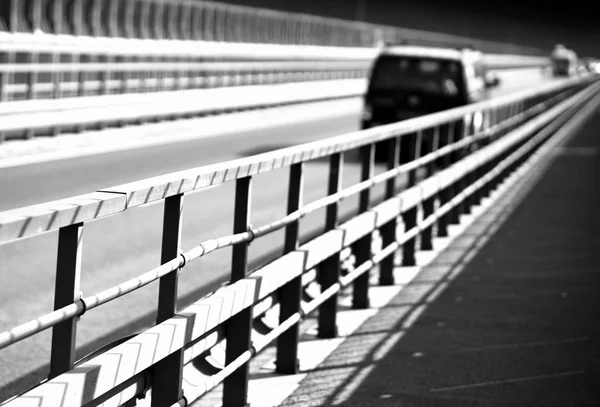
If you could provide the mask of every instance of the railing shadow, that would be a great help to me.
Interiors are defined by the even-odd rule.
[[[502,211],[494,211],[493,218],[485,214],[456,239],[430,263],[422,268],[417,276],[374,316],[368,319],[313,371],[303,379],[295,392],[286,399],[282,406],[327,405],[357,406],[362,405],[392,406],[405,405],[451,405],[461,406],[472,401],[461,399],[444,404],[434,394],[425,396],[405,391],[407,382],[414,386],[426,387],[431,377],[445,377],[444,372],[431,370],[417,371],[420,358],[435,357],[421,352],[425,344],[435,342],[436,354],[448,347],[438,333],[442,331],[444,323],[440,315],[450,316],[464,311],[461,293],[466,285],[469,289],[477,289],[477,277],[481,270],[467,266],[477,260],[481,249],[486,247],[486,241],[500,228],[507,213]],[[477,233],[469,233],[470,229],[477,229]]]

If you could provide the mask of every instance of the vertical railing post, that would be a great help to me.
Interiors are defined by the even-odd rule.
[[[11,73],[7,72],[0,72],[0,102],[4,102],[8,100],[8,86],[11,81]],[[0,54],[0,64],[10,64],[14,63],[15,58],[14,57],[15,53],[7,51]]]
[[[33,70],[26,74],[27,86],[27,92],[26,96],[28,100],[36,99],[37,97],[36,87],[38,79],[38,73]],[[27,62],[31,65],[37,65],[39,62],[39,55],[37,51],[30,51],[27,55]]]
[[[472,175],[471,182],[475,182],[479,180],[487,171],[489,164],[488,162],[484,162],[478,167],[473,171]],[[475,206],[480,204],[484,196],[484,191],[485,187],[482,187],[474,191],[471,198],[471,205]],[[483,147],[487,145],[488,139],[479,138],[481,141],[477,144]],[[484,118],[489,116],[488,111],[482,110],[481,113]]]
[[[20,13],[22,5],[20,3],[21,0],[10,0],[11,3],[9,21],[8,26],[9,32],[14,33],[18,32],[21,27],[21,23],[22,19]]]
[[[182,399],[183,360],[184,350],[180,349],[157,363],[153,366],[152,383],[152,407],[170,406]],[[165,198],[161,255],[161,264],[166,263],[180,256],[181,229],[183,205],[183,193]],[[159,324],[175,316],[177,309],[178,280],[179,270],[176,270],[160,278],[157,316],[156,323]]]
[[[111,93],[111,81],[112,77],[110,69],[106,68],[102,68],[100,72],[99,78],[101,87],[99,92],[103,95],[107,95]],[[114,63],[116,60],[115,56],[110,55],[106,55],[102,58],[102,62],[109,64]]]
[[[64,81],[65,73],[61,71],[51,72],[51,81],[53,85],[52,92],[52,97],[56,99],[61,98],[61,85]],[[56,64],[62,62],[62,54],[58,52],[52,52],[52,63]]]
[[[393,285],[395,281],[393,272],[394,268],[394,255],[390,255],[380,262],[380,272],[379,281],[380,285]],[[388,151],[389,153],[387,165],[388,170],[392,170],[398,166],[400,157],[400,137],[394,137],[388,140]],[[381,231],[382,245],[384,248],[391,244],[396,240],[397,218],[395,218],[381,227]],[[389,178],[386,183],[385,198],[390,199],[396,195],[397,183],[397,177]]]
[[[55,287],[54,310],[59,309],[69,305],[80,299],[81,295],[80,288],[81,260],[82,252],[83,222],[59,228],[56,278]],[[71,319],[55,325],[52,330],[52,341],[49,380],[73,368],[76,356],[76,336],[78,316]]]
[[[81,97],[86,95],[86,89],[85,85],[88,79],[88,74],[84,70],[80,70],[76,72],[77,78],[77,97]],[[72,63],[90,62],[85,54],[80,53],[76,54],[73,54],[73,58]]]
[[[297,374],[299,369],[298,354],[299,325],[295,324],[278,338],[277,347],[277,354],[276,369],[278,373],[293,374]],[[283,286],[279,291],[280,314],[279,317],[280,323],[284,322],[293,315],[300,311],[301,306],[302,288],[302,276],[300,275]],[[298,210],[302,204],[302,196],[304,177],[304,163],[300,162],[291,166],[290,171],[288,196],[287,213],[289,214]],[[290,253],[298,248],[299,236],[299,221],[295,221],[286,227],[285,234],[284,253]]]
[[[433,224],[425,228],[421,233],[420,246],[420,250],[433,250]],[[423,205],[423,218],[426,219],[434,213],[435,205],[435,201],[437,197],[437,193],[424,200]],[[434,132],[430,152],[434,153],[438,150],[440,142],[440,132],[439,125],[434,128]],[[435,172],[436,159],[427,165],[427,177],[431,177]]]
[[[253,309],[249,307],[229,319],[227,326],[226,364],[229,365],[250,348],[252,327]],[[242,407],[247,406],[249,371],[249,364],[245,363],[233,373],[224,380],[223,407]],[[250,226],[251,204],[251,177],[246,177],[236,180],[236,190],[234,214],[234,234],[247,232]],[[248,242],[234,245],[232,252],[232,262],[231,283],[236,282],[246,277],[248,262]]]
[[[464,209],[465,205],[464,201],[454,206],[450,212],[449,223],[452,224],[456,224],[460,223],[460,215],[464,213]],[[470,130],[469,128],[470,124],[465,123],[465,121],[459,121],[459,128],[455,135],[454,139],[458,141],[456,135],[460,136],[460,141],[465,140],[468,135]],[[461,178],[455,181],[452,187],[453,192],[451,197],[453,198],[460,193],[464,189],[465,185],[465,176],[462,176]],[[457,156],[456,162],[460,161],[463,155],[461,154]],[[465,147],[461,147],[459,151],[463,152]]]
[[[15,82],[15,77],[13,73],[9,72],[0,72],[0,103],[10,100],[10,96],[8,91],[9,85]],[[0,64],[13,64],[16,59],[16,53],[8,51],[0,54]],[[6,135],[4,132],[0,132],[0,144],[5,140]]]
[[[322,338],[332,338],[337,336],[337,317],[338,295],[335,294],[320,306],[318,316],[318,336]],[[321,291],[324,291],[335,284],[339,282],[340,272],[341,253],[338,252],[323,262],[322,262],[318,273],[320,280]],[[330,158],[330,167],[328,187],[328,195],[334,194],[340,191],[342,187],[343,165],[343,153],[335,153]],[[326,207],[326,231],[335,229],[338,225],[339,202],[335,202]]]
[[[369,289],[370,271],[366,271],[355,280],[353,286],[353,299],[352,301],[353,307],[357,309],[368,308],[370,304],[369,297]],[[361,181],[365,181],[371,179],[374,174],[374,168],[375,144],[370,144],[362,147],[360,152],[361,158]],[[355,244],[357,266],[371,259],[372,233],[368,233]],[[363,213],[370,208],[371,194],[371,189],[368,188],[360,192],[359,201],[359,213]]]
[[[319,309],[319,338],[333,338],[337,336],[337,317],[338,295],[335,294],[321,305]],[[336,253],[321,264],[318,275],[320,280],[321,291],[325,291],[334,284],[338,283],[340,276],[340,269],[341,253]],[[340,191],[342,187],[342,180],[344,160],[343,153],[336,153],[331,156],[329,160],[329,184],[327,190],[328,195],[332,195]],[[325,219],[325,227],[326,231],[332,230],[336,228],[338,224],[339,203],[335,202],[328,206]]]
[[[43,24],[43,20],[45,19],[46,15],[43,2],[40,0],[33,0],[28,3],[30,15],[29,13],[31,29],[35,34],[38,30],[43,32],[45,28],[45,24]]]
[[[416,237],[404,243],[402,247],[402,266],[414,266],[416,263],[415,251],[416,247]],[[419,158],[421,153],[422,136],[422,132],[418,131],[415,136],[411,135],[410,152],[409,151],[410,156],[408,162]],[[417,215],[418,207],[415,206],[402,214],[403,222],[405,226],[405,230],[410,230],[417,226]],[[407,187],[410,188],[416,185],[417,179],[416,174],[416,170],[410,170],[408,176],[408,182]]]
[[[437,225],[437,237],[447,237],[448,235],[449,214],[447,213],[438,218]],[[441,136],[446,138],[444,146],[450,145],[453,143],[455,127],[455,122],[449,122],[444,128],[444,130]],[[452,185],[442,188],[439,195],[440,203],[440,207],[446,204],[452,197]],[[441,159],[441,167],[445,169],[451,165],[451,154],[446,154]]]

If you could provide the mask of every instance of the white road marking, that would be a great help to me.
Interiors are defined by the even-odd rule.
[[[592,147],[562,147],[556,149],[556,154],[563,156],[594,156],[598,155],[598,148]]]
[[[588,337],[581,337],[579,338],[572,338],[560,340],[537,341],[535,342],[518,343],[499,345],[482,346],[482,347],[465,348],[459,349],[450,353],[464,353],[477,352],[497,350],[506,350],[522,348],[529,347],[546,346],[563,344],[587,342],[591,339]]]
[[[524,377],[511,379],[492,381],[463,385],[448,387],[438,388],[429,390],[432,392],[436,392],[451,391],[462,390],[481,387],[493,386],[506,384],[519,383],[535,380],[541,380],[545,379],[554,378],[566,377],[584,374],[585,372],[582,370],[575,371],[571,371],[552,374]]]

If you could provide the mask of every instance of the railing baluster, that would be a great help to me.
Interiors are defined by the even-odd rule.
[[[322,304],[319,309],[318,318],[318,336],[322,338],[332,338],[337,336],[337,315],[338,297],[337,293]],[[318,273],[320,281],[321,291],[325,291],[334,284],[338,283],[340,275],[340,268],[341,254],[339,252],[322,262]],[[330,158],[330,168],[328,186],[328,195],[334,194],[340,191],[342,187],[343,167],[343,153],[335,153]],[[326,213],[326,231],[332,230],[338,226],[338,221],[339,203],[335,202],[327,206]]]
[[[85,70],[81,70],[78,72],[78,76],[77,83],[78,81],[77,90],[77,96],[81,97],[86,95],[86,89],[85,85],[89,78],[88,74]],[[77,55],[77,60],[72,62],[76,63],[90,62],[88,56],[82,53]]]
[[[103,67],[99,75],[100,85],[101,87],[99,92],[103,95],[107,95],[111,93],[111,89],[110,84],[112,77],[110,69]],[[112,55],[105,55],[102,61],[98,62],[103,62],[109,64],[115,62],[115,57]]]
[[[450,222],[450,214],[446,213],[438,218],[437,227],[437,237],[448,237],[448,225]],[[453,143],[456,126],[455,122],[450,122],[444,127],[444,131],[442,135],[446,138],[445,146]],[[454,189],[453,185],[449,185],[449,186],[441,190],[439,196],[440,202],[440,206],[444,205],[454,197]],[[451,154],[446,154],[441,160],[441,167],[445,169],[451,165]]]
[[[427,227],[421,232],[420,243],[420,250],[433,250],[433,224]],[[423,218],[425,219],[434,213],[435,201],[437,197],[437,193],[423,201]],[[440,129],[438,124],[433,130],[434,131],[430,151],[434,152],[438,150],[440,142]],[[426,172],[427,177],[431,176],[435,173],[436,159],[427,165]]]
[[[183,348],[170,355],[153,366],[152,383],[152,407],[170,406],[183,398],[182,388],[183,370]],[[165,198],[161,256],[161,264],[171,261],[180,254],[183,202],[183,193]],[[159,324],[173,317],[177,313],[178,269],[160,278],[157,318],[156,323]]]
[[[394,267],[394,256],[391,255],[383,259],[380,265],[380,272],[379,281],[380,285],[393,285],[395,282],[393,271]],[[389,154],[387,168],[391,170],[398,166],[400,158],[400,137],[393,137],[387,141]],[[396,240],[397,218],[395,218],[381,227],[382,246],[386,247],[391,244]],[[396,195],[397,183],[397,177],[389,179],[386,183],[386,190],[385,195],[386,199],[392,198]]]
[[[457,204],[454,208],[456,212],[455,216],[453,220],[457,225],[460,221],[460,215],[464,214],[468,214],[468,207],[467,202],[464,200]],[[461,140],[467,139],[472,133],[471,131],[472,127],[473,117],[463,126],[462,131]],[[460,179],[456,181],[456,192],[461,193],[465,189],[467,182],[467,175],[463,175]],[[461,152],[459,160],[465,158],[465,146],[460,149]]]
[[[80,286],[83,227],[83,222],[60,228],[58,239],[57,268],[56,273],[55,288],[54,311],[74,303],[81,298]],[[78,318],[72,318],[53,327],[49,380],[73,368],[75,360],[76,342],[76,335]]]
[[[38,73],[34,72],[35,71],[31,71],[26,74],[27,86],[27,96],[26,96],[28,100],[36,99],[37,97],[36,87],[38,79]],[[38,52],[34,51],[27,54],[27,62],[31,65],[35,65],[39,63],[39,56]]]
[[[416,247],[416,237],[404,243],[402,247],[402,266],[414,266],[416,263],[415,251]],[[421,153],[422,136],[422,132],[418,131],[415,135],[409,135],[409,153],[408,162],[419,158]],[[417,217],[418,207],[416,206],[408,210],[402,215],[405,228],[405,230],[410,230],[417,225]],[[407,187],[411,187],[415,186],[417,181],[416,170],[410,170],[408,176],[408,182]]]
[[[462,214],[470,214],[473,207],[475,205],[476,197],[475,192],[464,198],[462,206],[463,210]],[[462,181],[463,183],[463,189],[466,188],[476,181],[476,168],[470,166],[468,171],[465,175]],[[468,153],[467,155],[469,156],[475,152],[477,148],[477,143],[473,138],[467,149]],[[475,137],[478,135],[477,131],[473,125],[471,128],[470,136]],[[474,115],[477,113],[479,112],[475,112]]]
[[[43,5],[41,0],[33,0],[28,3],[30,15],[29,13],[31,28],[32,32],[37,32],[38,30],[43,32],[44,28],[43,20],[46,15],[45,10],[43,10]]]
[[[125,38],[138,38],[138,30],[136,29],[135,22],[139,20],[137,14],[139,11],[137,0],[124,0],[125,7],[123,19],[123,27],[120,27],[123,31]]]
[[[297,374],[299,369],[298,354],[299,325],[295,324],[278,338],[277,349],[277,360],[276,364],[278,373]],[[286,284],[279,290],[280,312],[279,321],[282,323],[294,314],[300,311],[301,307],[302,288],[302,276],[298,276]],[[302,205],[302,201],[304,178],[304,163],[300,162],[291,166],[290,171],[287,212],[289,214],[299,209]],[[299,236],[299,220],[285,227],[285,240],[284,253],[290,253],[298,248]]]
[[[353,282],[353,298],[352,303],[354,308],[360,309],[369,307],[370,303],[369,298],[369,288],[370,272],[366,271]],[[375,144],[370,144],[361,148],[361,181],[369,180],[373,177],[374,173]],[[372,233],[369,233],[358,241],[355,246],[356,250],[356,261],[358,265],[362,264],[371,259],[372,254],[371,250],[372,244]],[[371,200],[371,191],[369,187],[361,192],[359,198],[359,213],[363,213],[370,208]]]
[[[62,94],[61,89],[61,84],[64,82],[65,76],[64,72],[59,71],[51,73],[51,79],[53,86],[52,97],[56,99],[61,98]],[[62,63],[62,53],[56,52],[52,52],[52,63]]]
[[[226,364],[228,365],[249,349],[251,345],[251,338],[253,311],[251,306],[229,319],[227,326],[227,333]],[[245,363],[224,380],[223,401],[223,407],[242,407],[247,405],[249,370],[249,364]],[[236,190],[234,216],[234,233],[244,233],[250,228],[251,203],[251,176],[236,180]],[[232,266],[231,283],[246,278],[248,257],[248,243],[239,243],[232,248]]]

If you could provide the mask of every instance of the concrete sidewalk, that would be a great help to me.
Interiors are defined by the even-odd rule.
[[[372,272],[371,308],[360,310],[351,309],[350,289],[341,297],[338,317],[339,337],[320,340],[316,335],[316,320],[314,314],[301,323],[300,373],[296,375],[279,375],[274,372],[275,346],[266,349],[251,361],[249,399],[251,407],[363,406],[600,406],[600,311],[600,214],[600,193],[593,191],[600,181],[600,141],[597,136],[600,125],[600,106],[592,106],[587,121],[573,120],[557,133],[558,143],[534,165],[528,164],[516,173],[516,181],[505,183],[459,224],[450,228],[450,238],[435,239],[433,252],[418,252],[419,267],[396,267],[396,286],[377,286],[377,272]],[[222,385],[191,405],[195,407],[220,407]],[[225,358],[223,349],[216,351],[217,360]]]
[[[521,203],[516,203],[527,191],[527,187],[503,197],[478,219],[438,257],[421,271],[409,285],[368,319],[316,368],[307,374],[293,393],[283,401],[282,406],[576,406],[600,406],[600,201],[600,138],[600,109],[596,112],[566,145],[556,150],[557,158]],[[496,228],[495,234],[488,242],[481,241]],[[502,218],[510,213],[512,206],[514,210],[502,225]]]

